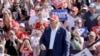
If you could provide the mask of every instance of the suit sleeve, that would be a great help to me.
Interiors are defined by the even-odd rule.
[[[69,56],[70,50],[70,42],[69,37],[67,37],[66,31],[64,31],[63,40],[64,40],[63,45],[64,43],[64,55],[62,56]]]

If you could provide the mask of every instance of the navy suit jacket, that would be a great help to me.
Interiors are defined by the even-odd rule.
[[[53,55],[51,56],[69,56],[69,50],[70,44],[69,39],[70,38],[66,37],[66,31],[61,27],[59,27],[59,29],[57,31],[54,42],[53,51]],[[45,45],[46,49],[46,50],[43,54],[40,54],[40,56],[46,56],[46,52],[47,50],[48,51],[50,42],[51,30],[50,26],[49,28],[48,26],[44,31],[44,32],[41,37],[40,41],[40,45],[43,44]]]

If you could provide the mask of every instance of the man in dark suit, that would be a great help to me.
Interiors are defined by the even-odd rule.
[[[41,37],[40,41],[40,45],[41,51],[40,56],[69,56],[69,45],[70,47],[69,39],[70,38],[66,37],[66,30],[64,30],[61,26],[59,22],[59,20],[58,16],[55,15],[51,15],[50,20],[50,26],[45,29],[44,32]]]

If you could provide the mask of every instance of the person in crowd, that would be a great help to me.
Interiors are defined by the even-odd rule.
[[[96,0],[94,3],[96,7],[96,13],[100,15],[100,0]]]
[[[61,9],[66,9],[70,8],[67,3],[63,3]]]
[[[62,4],[62,8],[68,8],[66,9],[70,10],[68,9],[72,7],[71,0],[65,0]]]
[[[39,56],[40,52],[40,48],[39,44],[40,38],[42,34],[43,33],[39,30],[36,29],[32,32],[30,40],[33,51],[33,56]]]
[[[18,52],[19,42],[16,36],[14,31],[12,30],[10,30],[9,34],[9,38],[10,39],[6,40],[5,48],[5,52],[10,55],[13,56],[19,56],[19,50]]]
[[[85,21],[85,25],[88,29],[90,32],[91,27],[92,27],[97,24],[97,19],[96,19],[98,15],[96,12],[96,10],[95,6],[96,8],[95,4],[91,4],[90,3],[89,10],[88,12],[84,14],[83,18]]]
[[[35,10],[37,11],[42,9],[42,3],[37,1],[36,1],[34,5]]]
[[[41,55],[46,56],[69,56],[69,47],[70,45],[69,40],[66,34],[66,32],[60,25],[58,16],[54,15],[51,15],[50,18],[50,27],[48,26],[44,31],[44,32],[41,37],[40,41],[40,45],[41,51],[40,56],[43,56]],[[45,52],[46,50],[46,54]],[[58,39],[58,37],[59,37],[59,38]]]
[[[8,8],[7,10],[4,10],[3,13],[3,17],[4,27],[6,28],[6,32],[9,32],[9,30],[13,30],[17,28],[19,28],[19,26],[18,22],[13,19],[12,16],[11,12]]]
[[[73,5],[76,6],[79,10],[81,8],[81,4],[82,0],[73,0],[72,3],[72,7]]]
[[[35,26],[33,29],[36,29],[42,31],[40,32],[44,32],[44,29],[49,25],[45,22],[39,21],[36,21]]]
[[[81,7],[80,11],[78,15],[79,15],[82,19],[84,15],[87,11],[88,13],[88,9],[89,10],[87,5],[85,4],[84,3]]]
[[[42,6],[42,10],[41,11],[43,20],[48,21],[48,19],[50,16],[49,15],[51,11],[52,9],[53,11],[53,7],[50,6],[48,2],[44,2]]]
[[[30,16],[28,21],[28,25],[29,25],[31,30],[32,30],[34,25],[35,25],[36,21],[37,20],[42,17],[40,14],[40,9],[36,9],[35,7],[33,14],[35,15]]]
[[[36,20],[40,19],[37,17],[39,16],[34,15],[36,16],[31,16],[29,19],[28,23],[30,27],[31,31],[32,30],[36,22]]]
[[[100,42],[98,42],[96,48],[94,56],[100,56]]]
[[[25,30],[25,24],[24,23],[20,23],[19,25],[19,29],[16,30],[15,33],[20,42],[22,43],[24,39],[28,36],[27,32]]]
[[[39,30],[43,32],[46,27],[48,26],[48,22],[43,19],[42,15],[43,15],[41,11],[38,16],[40,18],[36,20],[34,24],[33,29],[35,29]]]
[[[28,16],[30,16],[30,9],[34,7],[34,5],[32,1],[33,0],[23,0],[24,9],[27,13]]]
[[[98,23],[94,26],[92,27],[91,31],[94,31],[96,33],[97,39],[100,38],[100,16],[97,17],[97,21]]]
[[[4,4],[4,8],[2,9],[10,9],[11,8],[11,4],[10,4],[9,0],[3,0]]]
[[[95,42],[96,36],[95,32],[91,31],[90,33],[89,31],[88,38],[88,42],[87,40],[84,44],[84,48],[86,48],[91,45],[91,44]],[[92,45],[94,46],[89,47],[89,50],[96,50],[96,44]]]
[[[76,28],[74,29],[73,29],[72,33],[71,42],[74,47],[73,50],[82,50],[83,48],[84,40],[82,36],[81,38],[80,31],[80,30]]]
[[[70,30],[68,28],[68,23],[65,19],[65,21],[62,21],[61,23],[62,27],[66,30],[67,37],[69,38],[70,41],[71,39],[72,35]],[[73,49],[75,49],[73,43],[72,45],[71,40],[70,42],[70,47],[71,51]]]
[[[77,19],[76,21],[75,19],[75,24],[73,28],[76,28],[80,30],[80,34],[82,38],[83,37],[86,38],[88,33],[88,31],[87,27],[84,26],[84,21],[83,23],[82,19]]]
[[[9,55],[8,54],[4,53],[5,49],[3,44],[0,44],[0,56],[11,56]]]
[[[79,11],[77,7],[73,6],[71,9],[70,13],[69,13],[67,21],[68,21],[69,28],[71,31],[71,29],[74,25],[74,21],[78,19],[79,19],[81,18],[77,16],[78,12]]]
[[[32,55],[33,51],[33,50],[31,46],[30,41],[28,38],[28,37],[24,39],[22,44],[20,48],[21,56],[33,56],[33,53]]]
[[[5,46],[5,31],[4,27],[3,20],[4,19],[0,18],[0,43],[4,44]]]
[[[14,5],[13,8],[13,13],[12,11],[13,17],[16,21],[21,21],[25,19],[23,16],[24,13],[27,13],[19,7],[21,6],[16,5]],[[27,15],[26,14],[26,16],[27,16]]]

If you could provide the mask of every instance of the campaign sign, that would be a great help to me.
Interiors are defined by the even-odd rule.
[[[72,56],[93,56],[90,51],[86,48],[85,49],[78,53]]]
[[[59,17],[60,21],[64,21],[67,20],[67,10],[63,9],[54,9],[56,10],[52,10],[50,14],[51,15],[57,15]]]

